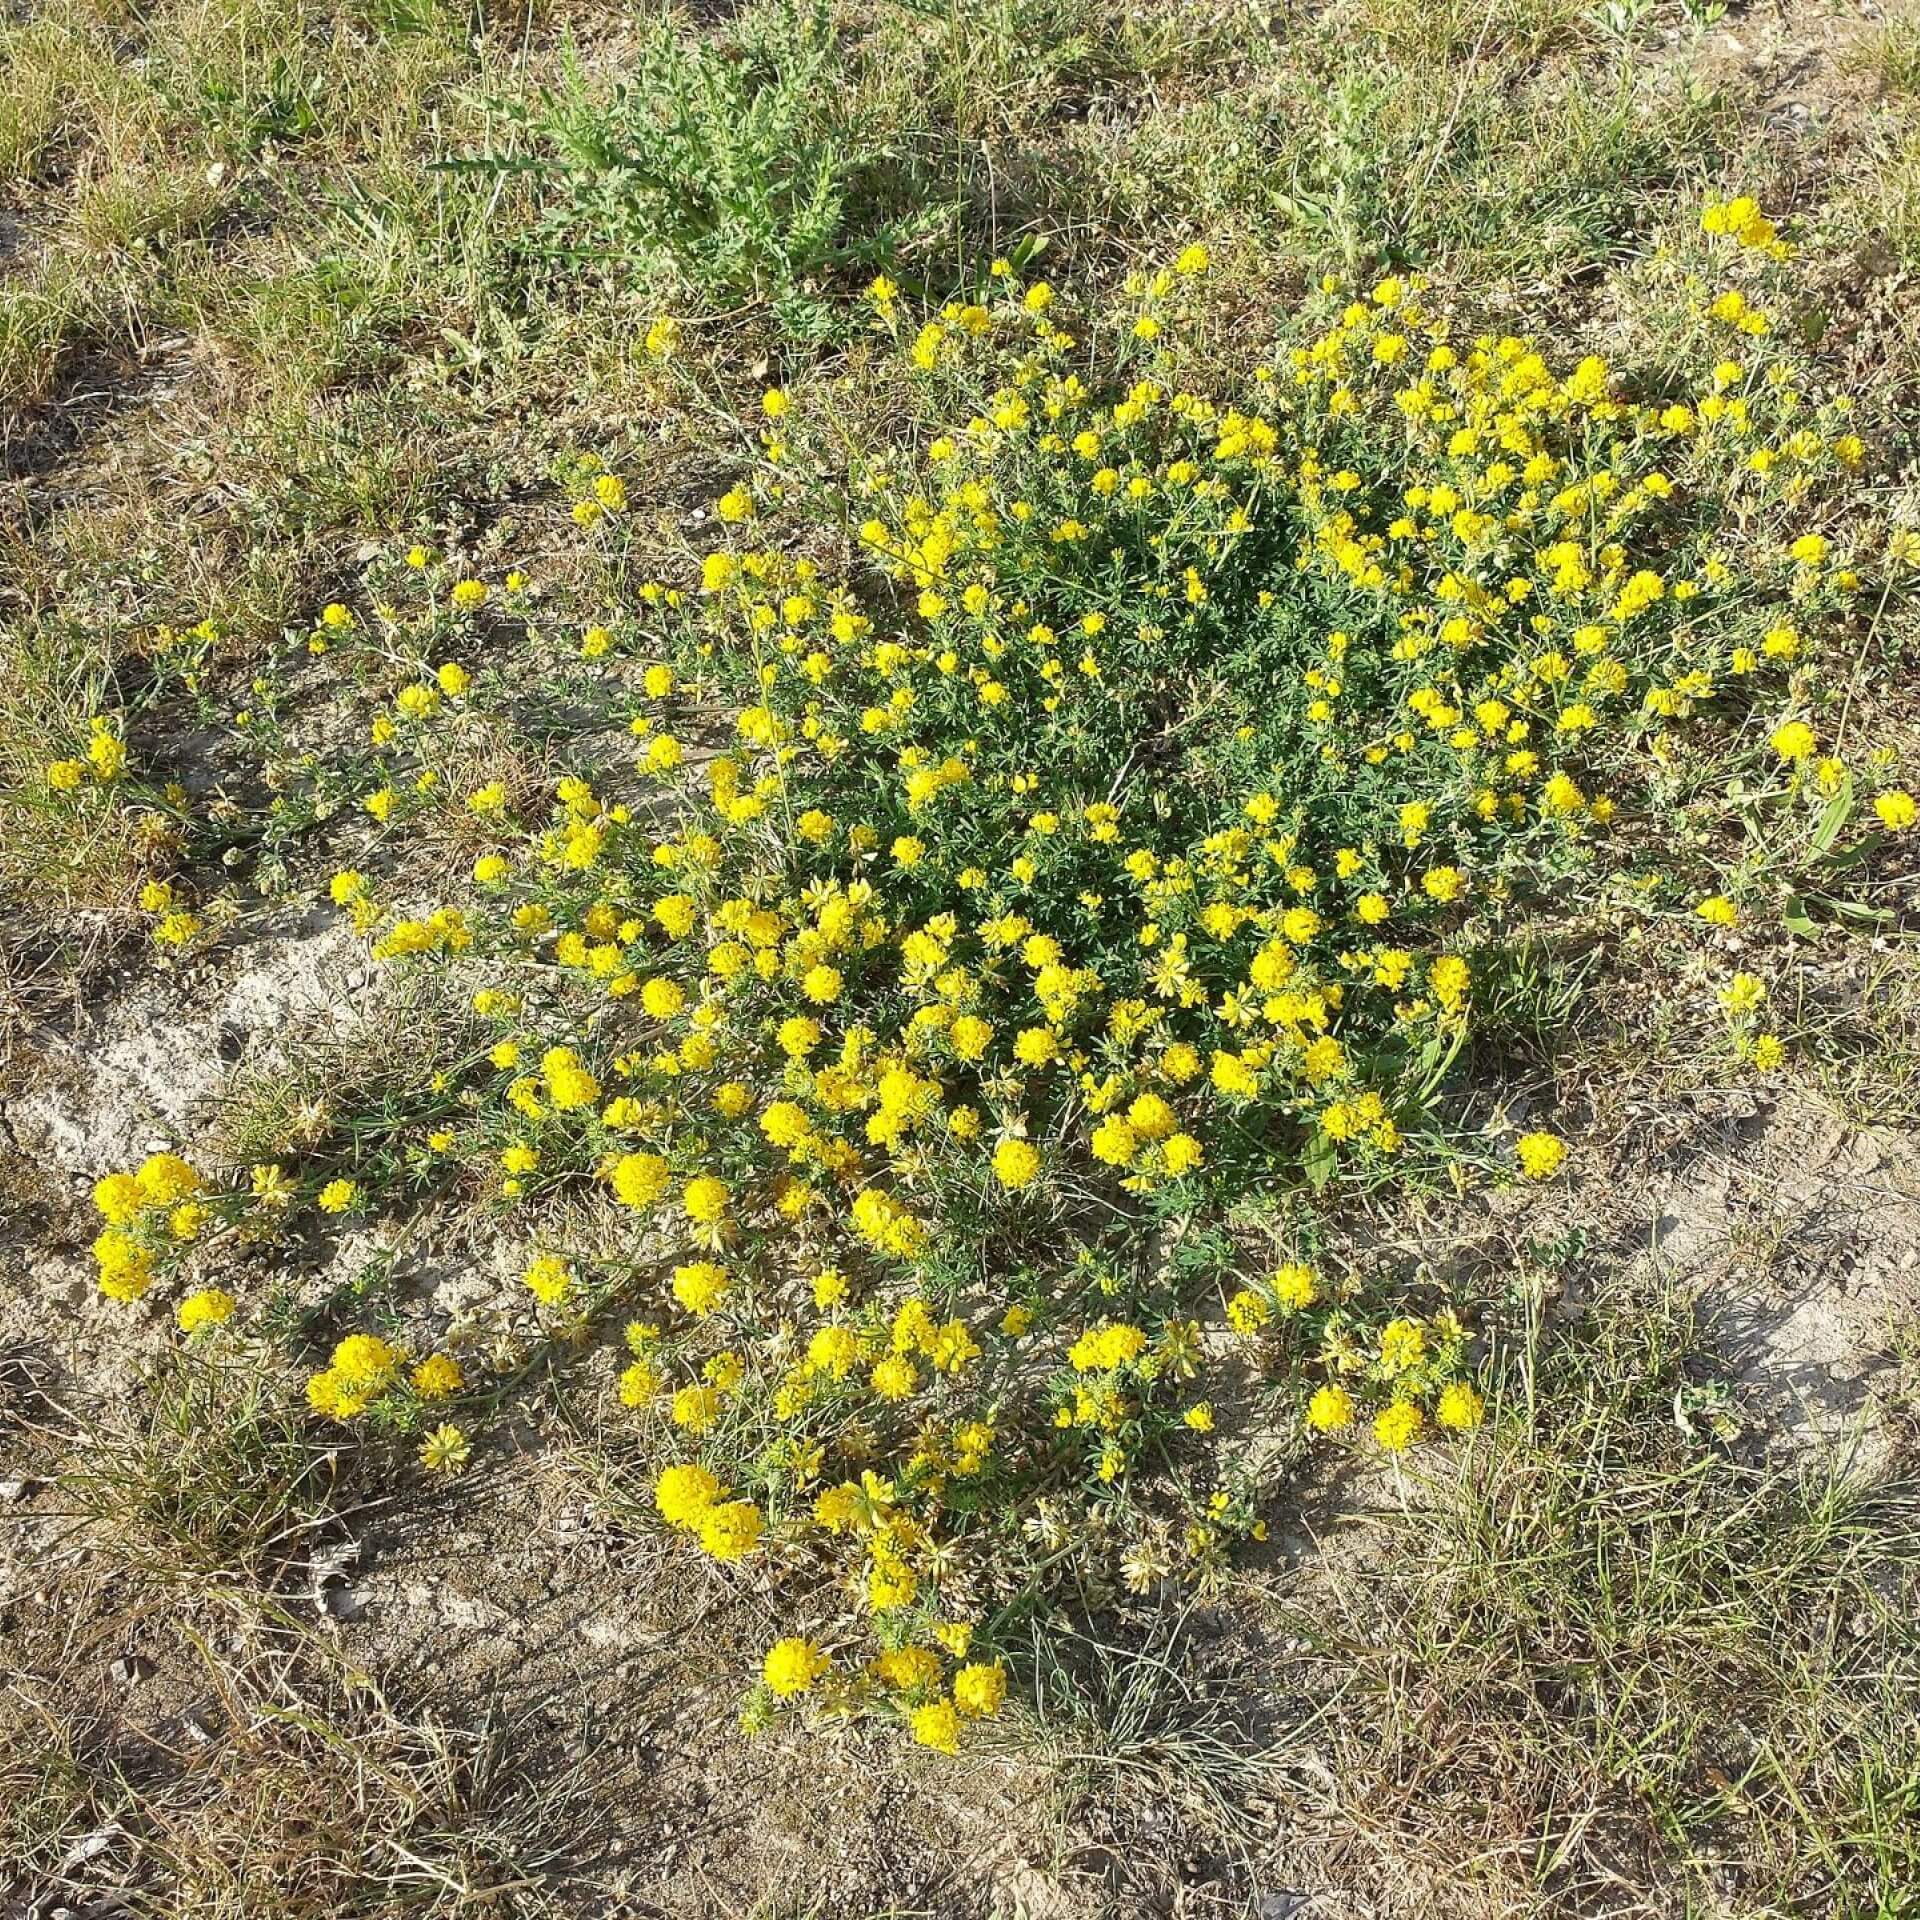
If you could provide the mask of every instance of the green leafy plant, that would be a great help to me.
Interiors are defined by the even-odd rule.
[[[855,143],[827,106],[846,86],[825,1],[782,0],[744,13],[727,42],[685,41],[669,17],[652,24],[632,72],[601,92],[568,47],[560,85],[507,116],[533,152],[448,163],[451,167],[537,175],[545,191],[536,229],[540,246],[563,261],[616,263],[661,275],[712,306],[767,301],[797,337],[820,337],[834,325],[828,291],[836,275],[885,262],[928,221],[925,215],[869,219],[852,208]]]

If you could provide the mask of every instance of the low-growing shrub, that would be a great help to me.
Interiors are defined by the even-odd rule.
[[[490,1032],[435,1081],[451,1110],[357,1163],[350,1140],[212,1181],[168,1155],[100,1185],[102,1285],[128,1302],[263,1220],[366,1213],[421,1187],[480,1198],[524,1247],[528,1319],[576,1341],[625,1322],[617,1392],[662,1525],[720,1563],[765,1562],[793,1607],[747,1706],[751,1725],[792,1701],[894,1712],[941,1750],[1001,1704],[999,1649],[1039,1598],[1212,1581],[1288,1462],[1355,1431],[1389,1454],[1483,1418],[1467,1325],[1431,1286],[1335,1265],[1319,1226],[1340,1195],[1421,1180],[1551,1179],[1569,1150],[1547,1127],[1470,1120],[1462,1059],[1499,1060],[1509,980],[1541,937],[1598,940],[1603,994],[1647,928],[1682,946],[1739,1072],[1786,1071],[1792,1046],[1769,1012],[1796,966],[1781,901],[1804,913],[1837,858],[1871,873],[1916,815],[1880,756],[1845,753],[1852,650],[1916,550],[1859,522],[1847,399],[1812,391],[1764,303],[1791,297],[1779,235],[1743,200],[1707,211],[1712,281],[1661,263],[1689,356],[1672,389],[1640,394],[1600,360],[1462,327],[1411,278],[1322,288],[1264,366],[1217,395],[1184,383],[1181,354],[1211,263],[1201,246],[1133,285],[1125,312],[1069,321],[1047,285],[996,272],[992,298],[912,325],[887,281],[872,289],[912,452],[863,453],[830,403],[768,391],[758,466],[716,503],[720,543],[564,640],[518,573],[496,588],[414,553],[300,639],[387,675],[357,812],[390,840],[463,831],[479,849],[458,898],[411,898],[368,846],[333,873],[331,894],[387,967],[449,969]],[[450,1415],[493,1363],[477,1342],[431,1349],[394,1320],[345,1334],[308,1389],[318,1419],[414,1434],[429,1469],[458,1468],[471,1442]],[[488,637],[524,625],[532,658],[634,737],[636,764],[568,774],[548,809],[502,779],[453,788],[438,772],[520,695],[529,657],[488,665]],[[573,518],[617,551],[633,507],[618,473],[584,463]],[[80,808],[121,773],[105,726],[52,780]],[[204,937],[192,904],[163,886],[148,901],[164,941]],[[210,1339],[241,1303],[202,1287],[178,1311]]]

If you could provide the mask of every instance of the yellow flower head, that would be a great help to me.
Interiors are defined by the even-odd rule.
[[[1566,1145],[1557,1135],[1544,1131],[1534,1131],[1523,1135],[1515,1142],[1516,1152],[1522,1172],[1530,1179],[1541,1180],[1549,1178],[1559,1170],[1568,1155]]]
[[[769,1688],[782,1699],[794,1698],[807,1692],[830,1669],[830,1661],[814,1642],[804,1637],[792,1636],[777,1641],[768,1649],[763,1662],[763,1676]]]
[[[669,1525],[686,1530],[693,1529],[720,1498],[723,1490],[718,1480],[705,1467],[695,1464],[670,1465],[657,1476],[654,1489],[655,1508]]]
[[[1374,1438],[1384,1450],[1394,1454],[1411,1448],[1420,1433],[1425,1420],[1421,1408],[1414,1402],[1402,1400],[1392,1403],[1375,1417]]]
[[[195,1291],[182,1300],[177,1310],[177,1322],[183,1332],[189,1335],[223,1324],[232,1317],[237,1305],[233,1295],[219,1287],[207,1287]]]
[[[997,1144],[993,1156],[993,1171],[1001,1185],[1012,1192],[1023,1189],[1035,1180],[1041,1170],[1041,1158],[1037,1149],[1028,1141],[1007,1137]]]

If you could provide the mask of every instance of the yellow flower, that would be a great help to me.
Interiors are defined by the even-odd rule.
[[[622,1405],[632,1409],[645,1406],[661,1391],[662,1379],[657,1369],[645,1358],[636,1358],[619,1375],[618,1392]]]
[[[671,1187],[672,1175],[668,1162],[659,1155],[644,1152],[624,1155],[611,1168],[611,1183],[617,1198],[625,1205],[637,1211],[646,1211],[656,1205]]]
[[[809,1371],[825,1373],[835,1379],[845,1378],[859,1358],[861,1344],[857,1335],[849,1328],[839,1325],[829,1325],[816,1330],[809,1340],[805,1364]]]
[[[459,1363],[449,1355],[435,1353],[419,1363],[411,1373],[411,1385],[423,1400],[432,1401],[447,1398],[461,1390],[465,1383],[464,1372]]]
[[[283,1208],[291,1204],[294,1197],[294,1189],[284,1169],[276,1163],[256,1164],[251,1170],[250,1191],[254,1200],[267,1208]]]
[[[654,1496],[656,1509],[669,1525],[685,1530],[695,1530],[704,1516],[720,1498],[723,1490],[719,1481],[704,1467],[697,1464],[679,1464],[666,1467],[655,1479]]]
[[[763,1662],[763,1676],[769,1688],[782,1699],[796,1697],[807,1692],[829,1670],[830,1660],[810,1639],[794,1636],[781,1639],[768,1649]]]
[[[1530,1179],[1545,1180],[1557,1172],[1567,1157],[1567,1148],[1561,1139],[1550,1132],[1538,1130],[1520,1136],[1516,1143],[1516,1152],[1522,1172]]]
[[[1309,1401],[1306,1416],[1308,1423],[1316,1432],[1329,1433],[1343,1430],[1352,1424],[1356,1416],[1356,1408],[1351,1394],[1344,1387],[1329,1383],[1317,1389]]]
[[[899,1402],[911,1395],[918,1383],[917,1371],[909,1360],[897,1353],[881,1359],[872,1370],[870,1381],[875,1392],[881,1399],[891,1402]]]
[[[567,1261],[557,1255],[547,1254],[533,1260],[524,1274],[524,1282],[540,1303],[555,1308],[564,1303],[572,1291],[574,1275]]]
[[[1283,1308],[1294,1311],[1303,1310],[1313,1305],[1318,1295],[1317,1278],[1312,1268],[1300,1263],[1290,1263],[1281,1267],[1275,1275],[1272,1283],[1275,1298]]]
[[[153,1257],[147,1248],[122,1228],[109,1226],[94,1240],[92,1248],[99,1270],[98,1280],[102,1294],[123,1304],[138,1301],[151,1285],[153,1278]]]
[[[95,1206],[105,1220],[114,1225],[123,1225],[135,1218],[150,1202],[136,1175],[117,1172],[106,1175],[95,1184],[93,1195]]]
[[[1138,1134],[1129,1121],[1118,1115],[1109,1115],[1094,1129],[1090,1144],[1095,1157],[1109,1165],[1124,1167],[1131,1161],[1140,1144]]]
[[[711,1431],[727,1403],[719,1387],[702,1380],[691,1386],[683,1386],[673,1399],[674,1426],[685,1428],[689,1434],[704,1434]]]
[[[955,1674],[953,1690],[954,1703],[959,1712],[969,1718],[992,1718],[998,1714],[1003,1704],[1007,1687],[1005,1671],[998,1663],[973,1663],[961,1667]]]
[[[1001,1185],[1009,1190],[1019,1190],[1031,1184],[1041,1170],[1041,1155],[1031,1143],[1017,1138],[1004,1138],[996,1146],[993,1157],[993,1170]]]
[[[1178,1178],[1199,1168],[1204,1158],[1204,1150],[1200,1141],[1186,1132],[1176,1132],[1165,1140],[1163,1148],[1164,1163],[1169,1177]]]
[[[1789,763],[1804,761],[1812,755],[1817,745],[1817,739],[1812,729],[1805,722],[1789,721],[1776,728],[1770,737],[1770,743],[1775,753],[1783,760]]]
[[[428,1472],[452,1474],[457,1473],[468,1463],[471,1456],[471,1444],[460,1427],[449,1423],[434,1428],[426,1437],[419,1454],[421,1464]]]
[[[952,1702],[940,1700],[916,1708],[911,1715],[911,1728],[915,1742],[947,1755],[958,1754],[961,1725],[960,1716]]]
[[[937,1686],[942,1671],[938,1656],[930,1648],[911,1646],[883,1650],[872,1663],[872,1672],[882,1685],[894,1692],[910,1693]]]
[[[347,1335],[335,1345],[331,1359],[332,1370],[343,1380],[358,1388],[377,1392],[390,1384],[397,1375],[402,1356],[397,1348],[378,1336],[361,1334]]]
[[[1260,1331],[1270,1321],[1272,1309],[1265,1297],[1250,1290],[1239,1290],[1227,1301],[1225,1311],[1227,1322],[1234,1332],[1244,1337]]]
[[[87,758],[96,777],[103,781],[109,781],[119,776],[125,767],[126,751],[124,743],[96,720],[95,729],[87,745]]]
[[[1479,1426],[1484,1416],[1484,1399],[1471,1385],[1456,1381],[1442,1391],[1436,1406],[1436,1419],[1440,1426],[1455,1431],[1466,1431]]]
[[[697,1526],[701,1547],[716,1561],[729,1562],[745,1557],[758,1545],[763,1527],[762,1517],[757,1507],[750,1501],[735,1500],[708,1506],[699,1516]]]
[[[1913,828],[1920,817],[1920,805],[1911,793],[1903,789],[1891,789],[1876,796],[1874,802],[1875,814],[1889,831],[1905,831]]]
[[[719,1304],[727,1289],[729,1277],[726,1268],[710,1261],[700,1261],[674,1267],[672,1289],[681,1306],[696,1316],[708,1314]]]
[[[1380,1338],[1380,1354],[1382,1370],[1390,1375],[1401,1373],[1418,1364],[1425,1352],[1425,1330],[1419,1321],[1397,1317],[1383,1328]]]
[[[1425,1421],[1420,1406],[1410,1401],[1395,1401],[1376,1416],[1373,1428],[1376,1440],[1385,1451],[1397,1453],[1409,1449],[1417,1438]]]
[[[643,1009],[652,1018],[663,1020],[676,1016],[685,1008],[686,992],[676,981],[657,977],[648,979],[641,988],[640,998]]]
[[[688,1218],[697,1223],[707,1225],[717,1224],[725,1218],[731,1203],[731,1193],[726,1183],[713,1176],[703,1175],[690,1180],[683,1190],[682,1203]]]
[[[235,1312],[237,1304],[232,1294],[218,1287],[206,1287],[189,1294],[179,1305],[176,1316],[179,1327],[188,1335],[225,1323]]]
[[[1124,1322],[1087,1330],[1074,1343],[1068,1353],[1069,1362],[1078,1371],[1110,1371],[1132,1363],[1148,1350],[1149,1343],[1143,1329]]]

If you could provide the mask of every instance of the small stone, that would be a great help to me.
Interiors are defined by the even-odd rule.
[[[339,1622],[357,1621],[364,1616],[365,1606],[348,1582],[350,1573],[358,1562],[359,1550],[357,1542],[347,1541],[322,1547],[313,1554],[310,1564],[310,1591],[317,1609],[323,1618]]]
[[[1293,1889],[1279,1889],[1259,1896],[1254,1910],[1258,1920],[1293,1920],[1309,1902],[1311,1896]]]
[[[128,1653],[116,1659],[110,1666],[110,1676],[119,1686],[131,1688],[149,1678],[156,1670],[154,1663],[143,1656]]]
[[[322,1609],[326,1616],[336,1621],[350,1623],[362,1619],[366,1612],[365,1604],[354,1590],[343,1583],[330,1584],[323,1590],[321,1598]]]

